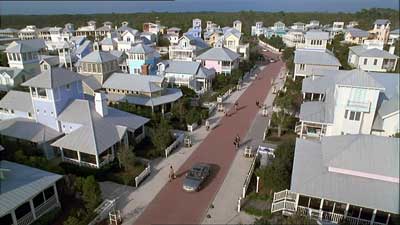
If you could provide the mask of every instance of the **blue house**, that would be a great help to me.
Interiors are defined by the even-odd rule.
[[[116,153],[121,146],[126,146],[131,142],[139,142],[144,136],[144,125],[149,119],[121,111],[107,106],[107,99],[103,93],[95,93],[94,101],[84,99],[82,80],[86,77],[77,73],[61,68],[49,68],[21,85],[29,87],[29,92],[15,91],[10,92],[0,100],[0,134],[4,137],[35,143],[39,148],[43,149],[46,157],[50,158],[54,157],[54,146],[62,156],[60,160],[80,165],[98,168],[114,160]]]
[[[192,35],[193,37],[197,38],[201,38],[202,29],[201,24],[201,20],[197,18],[195,19],[193,19],[192,24],[192,28],[189,28],[188,32],[186,34]]]
[[[156,74],[157,66],[157,64],[160,60],[160,54],[153,48],[146,45],[142,43],[139,43],[131,48],[128,52],[127,64],[128,64],[130,74],[142,74],[147,75],[152,74]]]

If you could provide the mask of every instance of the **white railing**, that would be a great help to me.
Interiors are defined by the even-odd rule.
[[[299,213],[301,215],[305,216],[309,216],[309,211],[307,207],[301,206],[297,206],[297,213]]]
[[[34,213],[30,212],[28,213],[19,219],[17,222],[18,225],[27,225],[33,222],[34,219],[33,214]]]
[[[99,167],[95,164],[90,163],[70,158],[64,156],[63,159],[64,162],[66,162],[74,164],[80,166],[84,166],[92,168],[97,168]]]
[[[165,157],[167,158],[171,152],[175,149],[182,143],[183,143],[184,137],[184,133],[181,133],[172,144],[165,149]]]
[[[146,168],[136,177],[135,178],[135,186],[138,187],[141,182],[151,173],[151,167],[149,163]]]
[[[344,219],[344,215],[335,213],[327,212],[324,211],[322,215],[323,215],[322,218],[323,220],[327,220],[337,223],[343,222],[341,221]]]
[[[296,201],[297,195],[297,194],[286,189],[286,190],[281,191],[277,193],[274,193],[273,203],[274,202],[276,202],[282,200],[287,200]]]
[[[46,213],[48,211],[54,206],[56,205],[56,198],[54,194],[53,196],[39,206],[35,208],[35,212],[37,217],[39,217]]]
[[[247,190],[248,187],[252,176],[255,168],[256,160],[257,162],[258,153],[258,152],[256,153],[251,165],[248,173],[245,180],[242,190],[242,198],[245,198]]]
[[[94,211],[97,215],[88,225],[93,225],[97,224],[101,221],[105,219],[106,219],[109,214],[109,212],[115,208],[115,199],[111,200],[107,199],[103,201]]]
[[[217,102],[219,103],[223,103],[230,95],[232,91],[230,88],[228,91],[221,96],[218,96],[217,98]]]
[[[284,201],[277,202],[272,204],[271,208],[271,212],[273,213],[279,211],[284,211],[295,212],[296,210],[296,203],[291,201],[284,200]]]

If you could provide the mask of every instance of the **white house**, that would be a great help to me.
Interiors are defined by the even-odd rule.
[[[294,79],[299,76],[303,77],[307,77],[312,75],[315,70],[325,69],[334,70],[338,70],[341,65],[338,59],[334,55],[334,54],[325,48],[329,39],[329,33],[325,32],[317,31],[308,31],[305,35],[305,42],[302,44],[298,44],[295,53],[294,62],[295,66],[294,71]]]
[[[178,86],[185,86],[193,90],[198,93],[203,93],[212,89],[212,81],[216,73],[215,69],[208,69],[203,66],[200,62],[188,61],[175,61],[169,60],[158,63],[158,75],[164,76],[166,78],[166,82]]]
[[[259,36],[263,34],[264,34],[265,27],[264,29],[263,24],[263,22],[256,22],[255,26],[252,26],[251,29],[251,36]]]
[[[0,91],[5,92],[7,92],[12,89],[19,86],[19,84],[24,82],[32,77],[32,74],[28,73],[22,69],[16,68],[4,67],[0,67]]]
[[[318,139],[324,136],[331,136],[349,134],[376,134],[388,136],[393,135],[400,131],[399,126],[399,105],[398,98],[399,94],[398,89],[399,78],[398,74],[366,72],[358,69],[353,70],[320,70],[315,76],[304,79],[302,87],[304,102],[301,106],[299,117],[300,121],[296,128],[296,133],[302,138]]]
[[[355,44],[359,45],[364,43],[364,41],[368,39],[369,35],[368,31],[366,31],[356,28],[349,28],[347,29],[346,29],[344,38],[347,43]]]
[[[282,36],[282,39],[286,46],[291,47],[295,47],[299,44],[300,44],[304,43],[305,39],[305,32],[302,30],[297,30],[291,29],[293,30],[290,30],[285,34]]]
[[[193,61],[196,56],[198,56],[201,51],[207,48],[209,48],[209,46],[205,41],[200,38],[197,38],[192,36],[188,34],[185,34],[179,39],[178,44],[169,46],[169,59],[174,60]]]
[[[395,70],[397,63],[399,57],[388,52],[377,48],[370,48],[366,46],[353,46],[349,48],[348,63],[354,67],[359,68],[366,71],[389,72]]]
[[[385,19],[378,19],[374,22],[374,26],[373,29],[369,31],[374,37],[376,39],[382,41],[386,44],[387,44],[389,38],[390,32],[390,26],[391,24],[389,20]]]
[[[388,42],[389,45],[394,45],[394,44],[398,39],[399,41],[400,35],[400,29],[396,29],[396,30],[391,31],[389,35]]]
[[[38,31],[35,25],[29,25],[19,31],[18,33],[18,37],[22,40],[27,40],[34,39],[38,38]]]
[[[271,213],[280,212],[284,215],[300,214],[319,221],[323,224],[340,224],[391,225],[398,224],[399,212],[399,169],[399,138],[382,137],[370,135],[344,135],[338,136],[323,137],[320,142],[301,139],[296,139],[290,189],[274,193],[273,201],[271,209]]]

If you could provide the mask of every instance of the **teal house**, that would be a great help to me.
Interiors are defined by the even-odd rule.
[[[156,74],[157,66],[157,64],[160,60],[160,54],[153,48],[146,45],[142,43],[139,43],[131,48],[127,53],[128,55],[127,62],[129,69],[129,73],[132,74],[137,74],[135,75],[141,74],[145,75]]]

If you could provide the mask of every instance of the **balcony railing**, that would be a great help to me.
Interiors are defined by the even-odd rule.
[[[46,213],[48,211],[55,206],[57,202],[56,197],[55,195],[53,196],[39,206],[35,208],[35,212],[37,217],[39,217]]]
[[[34,213],[30,212],[28,213],[19,219],[17,222],[18,225],[27,225],[33,222],[34,219],[33,214]]]

